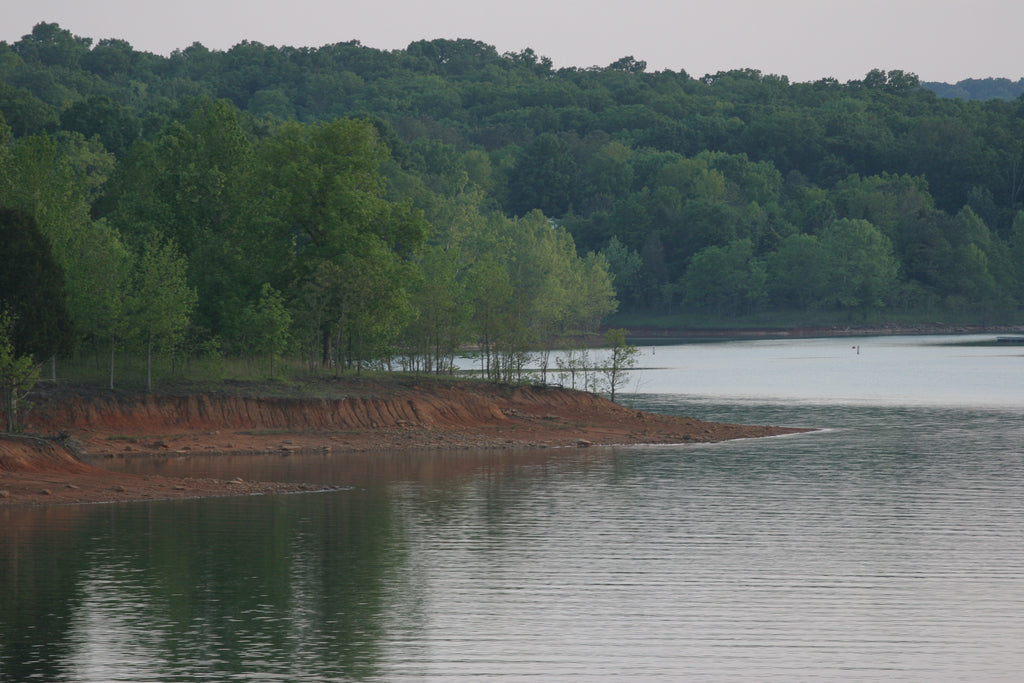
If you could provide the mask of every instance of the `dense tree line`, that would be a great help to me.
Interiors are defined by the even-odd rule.
[[[18,41],[0,45],[0,206],[29,214],[45,237],[63,277],[74,348],[102,346],[112,352],[128,344],[150,353],[177,349],[275,358],[291,352],[315,366],[358,367],[371,363],[444,372],[461,344],[479,344],[486,374],[513,377],[528,350],[550,346],[569,333],[594,327],[614,309],[652,314],[692,312],[720,317],[768,311],[839,312],[854,318],[888,311],[924,317],[956,313],[995,320],[1017,313],[1024,296],[1024,99],[974,101],[938,97],[907,72],[874,70],[858,81],[798,83],[750,69],[693,77],[683,71],[648,72],[645,63],[628,56],[605,67],[561,68],[530,50],[505,54],[474,40],[417,41],[404,50],[381,51],[350,42],[311,48],[274,47],[246,41],[224,52],[194,44],[165,57],[137,51],[124,40],[83,38],[44,22]]]
[[[2,215],[5,289],[0,295],[15,353],[37,357],[103,348],[109,351],[109,385],[115,385],[117,350],[130,347],[147,358],[147,385],[153,352],[247,356],[274,360],[286,354],[305,359],[311,367],[357,368],[370,364],[432,372],[451,371],[455,352],[470,343],[482,350],[482,372],[495,379],[519,379],[529,353],[551,348],[566,336],[594,329],[617,305],[606,260],[593,252],[581,257],[570,234],[536,210],[515,218],[504,214],[466,170],[432,174],[400,162],[387,143],[402,148],[385,121],[365,115],[310,122],[252,117],[225,99],[185,96],[150,135],[139,125],[108,149],[101,134],[44,126],[37,132],[18,135],[0,119],[0,205],[11,209]],[[131,112],[103,99],[99,120],[131,120]],[[95,99],[68,104],[60,118],[71,121]],[[30,333],[65,343],[43,347],[21,338]],[[425,157],[448,153],[426,147],[415,152]]]
[[[941,97],[969,100],[986,100],[993,99],[1014,100],[1024,94],[1024,77],[1015,81],[1005,78],[974,78],[961,80],[954,84],[950,84],[938,82],[926,82],[921,84]]]

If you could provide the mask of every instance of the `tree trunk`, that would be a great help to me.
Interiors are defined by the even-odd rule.
[[[109,377],[109,387],[112,391],[114,388],[114,379],[115,357],[115,344],[113,336],[110,341]]]
[[[333,358],[333,336],[329,325],[325,324],[322,330],[322,363],[324,367],[329,368],[332,366]]]
[[[357,377],[361,376],[363,358],[362,349],[362,343],[363,337],[361,331],[357,331],[355,355],[356,355],[356,373]]]
[[[542,384],[546,386],[548,382],[547,381],[551,350],[550,344],[546,344],[546,348],[541,353],[541,362]]]
[[[151,392],[152,386],[152,374],[151,370],[152,364],[152,334],[150,333],[147,337],[146,375],[146,390]]]
[[[15,389],[12,387],[8,387],[5,381],[0,388],[3,392],[4,396],[6,419],[6,432],[13,433],[16,429],[16,423],[15,408],[16,404],[15,397]]]

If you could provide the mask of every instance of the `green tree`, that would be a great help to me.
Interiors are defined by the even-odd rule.
[[[168,124],[153,141],[134,145],[110,181],[109,201],[114,206],[109,219],[136,249],[154,231],[173,241],[188,259],[188,281],[199,293],[196,321],[200,327],[217,335],[235,326],[246,301],[265,282],[280,283],[290,263],[289,242],[271,234],[268,202],[270,191],[257,185],[255,152],[243,129],[238,111],[227,101],[200,100],[188,103],[185,121]]]
[[[764,261],[755,257],[753,244],[749,239],[733,240],[723,247],[713,246],[702,250],[693,257],[682,281],[684,300],[691,305],[712,311],[718,315],[733,315],[750,312],[767,299],[767,273]]]
[[[634,178],[634,168],[629,162],[633,150],[618,142],[610,142],[595,153],[589,160],[582,174],[583,191],[587,194],[602,197],[623,197],[632,190]]]
[[[554,134],[546,133],[539,136],[518,156],[508,182],[508,210],[515,215],[522,216],[537,208],[548,216],[562,216],[570,209],[576,189],[577,165],[568,144]]]
[[[108,386],[114,389],[115,352],[128,335],[128,302],[135,257],[124,243],[119,234],[104,218],[94,222],[80,240],[68,298],[68,305],[76,324],[76,330],[81,341],[105,344],[109,352]]]
[[[13,44],[14,49],[27,61],[39,62],[47,66],[71,68],[77,67],[81,59],[88,53],[93,39],[75,36],[55,23],[40,22],[33,27],[32,32]]]
[[[85,344],[96,336],[81,325],[79,289],[90,269],[75,255],[105,242],[91,222],[102,215],[135,252],[153,231],[174,240],[188,258],[190,283],[199,293],[196,334],[222,338],[242,329],[240,317],[266,282],[296,303],[319,261],[353,259],[365,235],[376,235],[407,265],[426,238],[421,210],[440,231],[451,231],[442,216],[450,199],[479,192],[478,215],[500,208],[521,218],[537,207],[571,231],[580,254],[605,248],[613,237],[644,260],[633,291],[616,282],[626,304],[664,310],[676,303],[679,283],[697,252],[749,238],[757,259],[795,257],[796,243],[782,246],[795,233],[819,238],[836,219],[867,220],[891,241],[900,267],[902,302],[945,300],[981,313],[1009,310],[1021,300],[1022,278],[1006,244],[1024,192],[1023,121],[1017,101],[940,99],[927,92],[912,73],[876,70],[844,85],[832,78],[805,84],[746,68],[694,79],[682,72],[646,73],[641,62],[626,56],[605,68],[557,69],[530,50],[500,56],[492,46],[467,39],[419,41],[400,51],[375,50],[351,41],[315,48],[272,47],[246,41],[225,52],[194,44],[167,57],[134,51],[126,41],[79,38],[55,24],[42,23],[14,44],[0,43],[0,110],[9,126],[0,123],[0,205],[25,209],[35,217],[66,277],[69,305]],[[549,277],[535,306],[517,301],[514,247],[496,247],[503,280],[516,294],[472,315],[502,314],[508,338],[535,349],[530,316],[551,309],[566,284]],[[801,297],[791,282],[770,292],[779,305],[838,306],[838,297]],[[456,283],[466,283],[479,252],[455,253]],[[554,263],[555,241],[541,240],[541,262]],[[769,263],[776,284],[784,274]],[[559,326],[576,324],[560,313]]]
[[[268,355],[270,362],[270,375],[274,377],[274,367],[275,359],[284,353],[288,346],[292,317],[286,305],[283,295],[267,283],[263,283],[258,301],[247,305],[242,315],[243,331],[241,337],[251,353]]]
[[[499,350],[510,346],[509,340],[521,337],[513,316],[515,294],[514,285],[506,263],[502,263],[503,253],[487,251],[469,265],[467,272],[467,294],[472,313],[471,322],[478,340],[481,356],[481,369],[484,376],[491,380],[500,381],[510,378],[503,373]]]
[[[39,360],[70,351],[73,343],[73,325],[67,306],[64,274],[53,255],[48,241],[39,229],[31,214],[20,210],[0,208],[0,307],[6,310],[10,317],[7,332],[15,357],[29,356]]]
[[[13,133],[19,137],[42,133],[56,125],[58,117],[58,108],[42,101],[26,88],[12,85],[4,80],[0,80],[0,116],[10,127]]]
[[[825,254],[816,235],[795,234],[786,237],[775,251],[768,254],[766,258],[768,288],[772,302],[783,307],[793,307],[803,310],[808,309],[817,304],[826,294],[825,288],[828,280],[828,265]]]
[[[128,42],[121,39],[101,39],[81,60],[82,67],[106,79],[129,76],[132,70],[141,60],[141,55],[135,51]]]
[[[1010,253],[1011,261],[1015,269],[1016,275],[1016,295],[1019,300],[1024,300],[1024,211],[1019,211],[1015,216],[1012,225],[1008,247]]]
[[[317,318],[323,326],[320,332],[324,362],[340,352],[361,364],[369,348],[387,344],[408,313],[404,263],[421,249],[428,232],[421,213],[408,202],[388,202],[379,166],[387,159],[387,149],[379,143],[376,130],[370,122],[347,119],[315,126],[285,124],[261,147],[260,155],[267,184],[270,189],[278,244],[283,248],[282,260],[289,259],[293,276],[310,292],[322,292],[308,300],[330,315],[304,315],[305,322]],[[331,263],[343,272],[333,276]]]
[[[722,152],[703,151],[695,159],[706,164],[709,171],[719,173],[726,180],[725,189],[729,201],[734,204],[745,205],[753,202],[763,206],[778,202],[783,182],[777,163],[766,161],[753,162],[744,154],[730,154]]]
[[[502,351],[499,355],[502,366],[512,369],[513,378],[518,380],[525,355],[533,351],[541,352],[541,371],[546,375],[550,352],[568,333],[592,329],[617,306],[606,260],[598,254],[579,259],[571,235],[562,228],[554,225],[538,210],[508,224],[509,238],[504,255],[512,295],[503,313]]]
[[[265,181],[275,194],[272,206],[281,236],[293,242],[303,257],[332,258],[351,251],[361,233],[374,230],[386,231],[387,203],[383,197],[384,185],[379,169],[387,157],[387,150],[378,144],[375,129],[369,123],[347,119],[307,126],[294,123],[285,123],[261,146],[260,153]]]
[[[0,205],[23,210],[33,217],[40,230],[48,238],[55,258],[62,266],[70,263],[77,235],[90,222],[90,209],[87,199],[87,189],[93,182],[83,170],[89,166],[76,166],[69,155],[62,152],[56,138],[48,135],[37,135],[15,140],[11,145],[0,171]]]
[[[827,295],[824,301],[841,309],[858,310],[865,314],[869,310],[884,306],[886,296],[896,282],[899,265],[894,255],[891,243],[877,227],[865,220],[857,219],[839,219],[821,233],[820,244],[826,255],[828,266]]]
[[[115,263],[125,252],[118,233],[105,223],[94,221],[90,215],[89,199],[96,196],[113,166],[114,158],[94,141],[87,141],[78,134],[59,133],[58,136],[34,136],[20,140],[12,145],[5,159],[0,156],[0,203],[19,208],[32,217],[46,238],[59,269],[65,290],[66,306],[79,341],[99,334],[97,311],[108,305],[97,303],[111,291],[123,291],[121,277],[124,269]]]
[[[3,401],[2,406],[5,417],[5,427],[7,432],[14,432],[18,430],[18,415],[27,395],[38,379],[40,367],[31,356],[17,353],[12,337],[13,336],[14,318],[0,305],[0,395]]]
[[[341,302],[344,283],[344,274],[341,267],[335,262],[325,259],[317,259],[306,267],[310,271],[300,282],[295,296],[294,317],[296,327],[300,332],[300,344],[309,367],[311,371],[334,362],[333,346],[335,337],[334,324],[340,316]]]
[[[972,270],[971,264],[975,264],[976,275],[970,277],[971,284],[965,288],[964,294],[974,302],[990,305],[995,304],[1001,306],[1007,302],[1006,297],[1014,290],[1014,274],[1009,247],[999,236],[991,231],[985,221],[969,207],[965,206],[954,216],[954,223],[959,239],[962,243],[958,248],[957,262],[965,266],[968,271]]]
[[[60,114],[60,125],[62,129],[80,133],[87,138],[98,137],[103,146],[118,157],[122,157],[141,132],[138,120],[124,107],[118,105],[105,96],[92,96],[86,99],[75,102]]]
[[[345,274],[345,285],[342,295],[341,314],[338,318],[339,339],[343,342],[344,362],[346,367],[354,366],[359,375],[366,360],[374,358],[391,357],[394,343],[412,315],[407,288],[408,268],[380,239],[368,239],[363,247],[341,259],[340,264]]]
[[[154,350],[172,350],[180,344],[196,303],[197,296],[195,290],[187,283],[187,262],[173,243],[155,235],[148,238],[137,261],[130,301],[131,321],[137,338],[146,350],[146,389],[152,390],[152,358]]]
[[[435,247],[427,250],[419,263],[419,279],[412,291],[411,303],[416,313],[407,330],[405,337],[413,357],[412,361],[415,368],[438,374],[453,371],[455,354],[470,337],[470,322],[472,309],[468,302],[467,279],[459,276],[460,255],[457,249],[444,249]]]
[[[643,260],[639,254],[622,243],[617,237],[613,236],[601,253],[605,258],[607,265],[607,269],[612,278],[618,299],[623,305],[639,306],[643,297]]]
[[[626,330],[619,328],[608,330],[604,337],[604,342],[610,353],[606,359],[603,371],[605,386],[610,396],[610,400],[615,401],[616,393],[629,382],[629,373],[638,363],[639,349],[626,341]]]
[[[619,305],[609,262],[602,253],[589,252],[582,258],[574,257],[570,263],[570,271],[568,317],[566,331],[588,332],[596,329],[605,318],[618,310]]]
[[[852,175],[837,183],[831,193],[838,216],[842,218],[867,220],[899,243],[898,229],[902,220],[934,209],[934,200],[929,192],[927,180],[922,176],[898,175],[883,173],[876,176],[862,177],[858,175]]]

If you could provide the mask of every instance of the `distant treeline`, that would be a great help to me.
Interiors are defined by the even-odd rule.
[[[991,78],[977,79],[973,78],[959,81],[955,84],[950,84],[939,82],[923,82],[922,86],[934,92],[939,96],[946,98],[958,98],[966,100],[988,100],[993,99],[1014,100],[1024,94],[1024,77],[1015,82],[1005,78]]]
[[[407,366],[444,372],[460,345],[477,344],[493,377],[514,375],[525,354],[595,327],[611,312],[740,316],[756,313],[934,318],[949,315],[999,322],[1018,316],[1024,295],[1024,100],[940,98],[910,72],[873,70],[858,80],[797,83],[749,68],[695,77],[681,71],[648,71],[645,62],[627,56],[605,67],[559,69],[532,50],[503,54],[477,40],[418,40],[403,50],[382,51],[351,42],[311,48],[242,43],[224,52],[194,44],[165,57],[134,50],[125,40],[80,38],[54,24],[41,23],[16,43],[0,43],[0,204],[18,225],[36,224],[51,254],[22,262],[60,270],[66,301],[60,324],[69,334],[54,348],[32,347],[36,355],[103,347],[274,357],[292,354],[316,364]],[[1,295],[23,322],[38,314],[39,298],[8,290]]]

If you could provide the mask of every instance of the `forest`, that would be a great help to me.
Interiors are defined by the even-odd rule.
[[[247,41],[220,52],[195,43],[165,57],[136,50],[124,40],[81,38],[55,24],[40,23],[19,41],[0,44],[0,294],[11,357],[108,357],[110,385],[125,352],[145,358],[149,384],[152,358],[247,358],[270,365],[287,358],[315,368],[450,371],[459,348],[479,348],[483,374],[500,381],[519,377],[530,354],[559,347],[603,324],[666,321],[721,325],[797,321],[1019,321],[1024,297],[1024,98],[939,96],[910,72],[871,70],[862,80],[801,82],[751,69],[696,76],[680,71],[651,71],[631,55],[603,67],[559,68],[530,49],[510,54],[470,39],[419,41],[390,52],[348,42],[316,47],[275,47]]]

